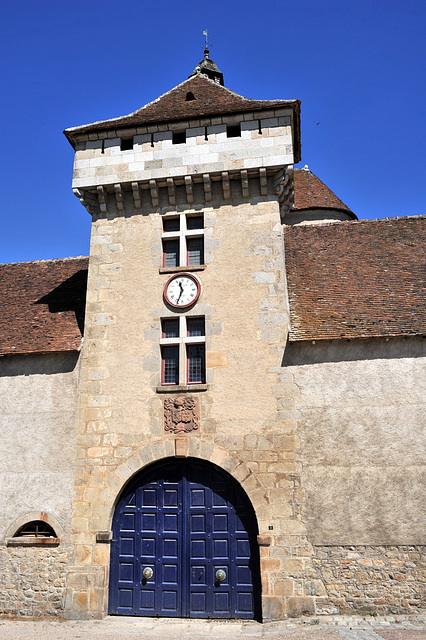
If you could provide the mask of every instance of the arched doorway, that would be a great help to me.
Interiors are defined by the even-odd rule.
[[[191,458],[179,459],[173,458],[150,466],[138,475],[125,487],[117,505],[113,520],[113,538],[111,550],[110,593],[110,613],[121,615],[202,618],[260,618],[260,577],[256,519],[252,505],[241,486],[226,472],[210,463]]]

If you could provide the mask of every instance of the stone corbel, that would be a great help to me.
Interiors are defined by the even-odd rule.
[[[122,184],[118,183],[114,185],[115,194],[116,198],[116,202],[118,211],[124,211],[124,206],[122,190],[121,185]]]
[[[79,199],[81,203],[91,215],[98,214],[99,212],[99,204],[98,200],[95,195],[89,193],[79,189],[73,189],[74,195]]]
[[[288,165],[285,169],[278,172],[274,178],[274,192],[277,197],[280,204],[281,214],[282,217],[294,207],[294,174],[292,165]]]
[[[231,198],[230,187],[229,176],[228,172],[222,172],[222,179],[223,195],[225,200],[229,200]]]
[[[176,204],[175,187],[173,178],[169,177],[171,178],[167,178],[168,196],[169,200],[169,204],[174,206]]]
[[[101,185],[97,187],[98,199],[101,213],[107,213],[108,211],[106,197],[106,193],[103,186],[102,187]]]
[[[156,180],[152,179],[149,182],[151,196],[152,204],[153,207],[158,207],[159,205],[159,195]]]
[[[267,181],[266,168],[260,168],[259,171],[260,189],[262,197],[267,195]]]
[[[187,201],[188,205],[193,203],[193,192],[192,177],[190,176],[185,176],[185,185]]]
[[[212,198],[211,189],[211,180],[209,174],[203,174],[204,191],[205,201],[207,202],[211,202]]]
[[[250,194],[249,191],[249,184],[247,170],[242,170],[241,173],[241,177],[242,195],[244,198],[248,198]]]
[[[133,195],[134,205],[136,209],[140,209],[141,207],[141,195],[138,183],[136,182],[132,182],[132,191]]]

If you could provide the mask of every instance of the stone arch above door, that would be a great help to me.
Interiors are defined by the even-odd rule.
[[[143,445],[125,462],[108,474],[107,483],[109,488],[115,491],[117,497],[110,509],[109,521],[105,523],[105,531],[110,529],[113,516],[118,499],[124,487],[131,478],[143,470],[147,465],[169,457],[191,457],[210,462],[227,471],[243,488],[250,500],[255,511],[260,507],[268,504],[260,482],[256,476],[249,468],[246,461],[235,454],[230,454],[228,450],[215,444],[210,441],[199,438],[178,438],[171,440],[151,440],[149,444]]]
[[[110,613],[117,615],[218,618],[260,618],[260,561],[257,540],[258,528],[254,508],[246,492],[238,481],[218,465],[191,456],[187,457],[168,457],[152,463],[136,474],[125,484],[116,505],[112,526],[111,570],[110,575]]]

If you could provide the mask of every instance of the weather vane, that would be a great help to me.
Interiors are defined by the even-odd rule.
[[[205,44],[204,48],[207,49],[209,49],[208,36],[208,31],[207,29],[203,31],[203,35],[205,36]]]

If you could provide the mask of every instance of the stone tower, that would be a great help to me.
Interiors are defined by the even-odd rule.
[[[293,405],[297,391],[281,368],[289,321],[285,274],[282,221],[292,202],[293,166],[300,158],[300,103],[296,100],[249,100],[223,87],[223,76],[206,51],[204,59],[189,78],[165,94],[127,116],[68,129],[64,133],[75,149],[73,190],[93,218],[90,255],[85,333],[81,367],[77,458],[73,510],[74,559],[68,578],[66,612],[69,617],[102,617],[109,611],[128,614],[167,615],[167,597],[182,603],[170,615],[212,617],[246,617],[280,618],[310,598],[300,598],[292,578],[303,563],[286,566],[288,549],[299,545],[303,528],[298,518],[299,484],[294,454],[295,444]],[[185,568],[178,568],[176,593],[154,582],[143,606],[144,586],[163,572],[165,560],[153,551],[154,578],[144,578],[136,566],[151,564],[133,549],[128,565],[118,547],[124,539],[126,508],[116,516],[129,486],[146,486],[138,478],[150,469],[160,468],[155,480],[162,488],[161,464],[179,465],[184,463],[188,479],[195,467],[235,484],[235,495],[242,491],[252,514],[245,529],[251,546],[252,597],[238,591],[242,603],[253,597],[254,606],[224,602],[233,598],[231,567],[219,585],[221,565],[209,555],[205,567],[217,577],[202,596],[194,595]],[[213,589],[215,601],[204,610],[198,604]],[[132,530],[131,541],[145,539],[140,530]],[[193,516],[180,503],[182,522]],[[173,542],[180,546],[185,535],[180,531]],[[163,600],[154,600],[160,588]],[[129,576],[120,576],[129,566]]]

